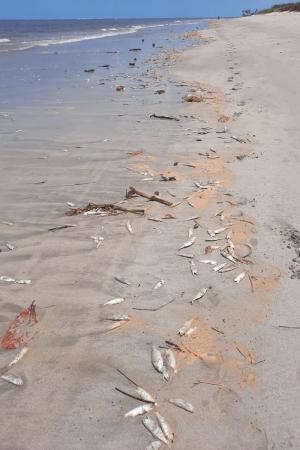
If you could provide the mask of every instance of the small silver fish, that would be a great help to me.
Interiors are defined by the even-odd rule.
[[[196,237],[192,237],[192,239],[187,242],[178,249],[179,250],[189,247],[193,245],[196,239]]]
[[[29,348],[25,346],[21,350],[13,360],[9,363],[7,367],[11,367],[19,362],[25,355],[28,352]]]
[[[207,242],[213,242],[222,240],[225,238],[210,237],[212,238],[208,238],[204,240]]]
[[[130,317],[129,315],[121,315],[115,314],[117,315],[113,315],[107,318],[106,320],[115,321],[129,321]]]
[[[133,234],[133,230],[129,220],[128,220],[126,224],[127,229],[130,234]]]
[[[124,417],[135,417],[150,412],[153,408],[153,404],[147,403],[148,404],[143,404],[131,410],[124,415]]]
[[[2,379],[17,386],[22,386],[24,383],[23,379],[19,377],[17,377],[11,374],[6,374],[1,376]]]
[[[246,274],[244,273],[246,272],[243,272],[241,273],[234,278],[234,282],[238,283],[244,279]]]
[[[175,374],[176,372],[177,374],[177,370],[176,359],[174,353],[171,349],[167,349],[165,353],[165,359],[167,367],[173,370]]]
[[[193,236],[194,232],[193,233],[193,228],[191,228],[193,227],[189,228],[188,233],[188,237],[190,240]]]
[[[117,328],[122,327],[120,326],[124,323],[122,322],[118,321],[120,322],[115,322],[109,329],[109,331],[113,330]]]
[[[170,403],[191,413],[195,412],[194,411],[194,409],[193,405],[181,399],[170,399],[169,401]]]
[[[186,335],[187,331],[191,328],[192,322],[193,324],[194,319],[192,319],[187,321],[186,321],[183,326],[179,329],[178,333],[181,337],[182,336]]]
[[[163,222],[163,220],[158,218],[152,217],[148,217],[148,220],[158,222]]]
[[[110,300],[105,303],[104,302],[104,306],[107,305],[112,305],[119,304],[123,302],[124,302],[124,298],[115,298],[111,300]]]
[[[153,366],[159,373],[163,373],[163,371],[164,365],[162,356],[160,351],[154,346],[152,346],[151,355],[151,361]]]
[[[150,445],[145,448],[145,450],[159,450],[163,444],[161,441],[153,441]]]
[[[147,417],[144,418],[142,422],[145,427],[153,436],[161,441],[166,444],[168,444],[168,442],[159,426],[156,424],[152,418],[147,416]]]
[[[100,236],[90,236],[91,239],[95,242],[97,250],[101,245],[102,245],[104,241],[104,237]]]
[[[166,282],[165,280],[161,280],[152,288],[155,290],[159,289],[160,288],[167,283]]]
[[[190,262],[190,268],[193,275],[198,275],[198,272],[195,262],[192,260],[188,262]]]
[[[70,207],[75,207],[75,204],[71,202],[67,202],[67,205]]]
[[[173,442],[174,438],[174,434],[172,431],[170,426],[164,417],[158,412],[156,412],[156,416],[161,429],[162,429],[164,436],[169,440],[167,441]]]
[[[205,260],[200,260],[200,262],[205,264],[212,265],[216,265],[217,263],[216,261],[207,259],[203,259]]]
[[[225,266],[225,268],[220,270],[219,273],[225,273],[230,272],[234,270],[236,270],[236,265],[232,265],[226,268]]]
[[[225,231],[227,231],[225,230],[229,227],[221,227],[221,228],[214,230],[214,232],[215,236],[217,234],[219,234]]]
[[[217,272],[218,272],[222,269],[227,265],[227,263],[223,263],[214,267],[213,268],[214,271]]]
[[[141,400],[153,403],[155,405],[157,404],[156,401],[151,394],[150,395],[147,391],[140,387],[137,387],[136,390],[136,394],[137,392],[138,396]]]
[[[220,254],[225,258],[234,263],[236,263],[236,261],[233,256],[228,253],[224,251],[221,251]]]
[[[214,231],[208,229],[207,232],[208,233],[210,237],[215,237],[215,235]]]
[[[208,290],[208,288],[202,288],[197,294],[190,302],[192,304],[196,301],[200,300],[205,295]]]
[[[14,245],[10,243],[6,243],[5,246],[6,244],[7,249],[12,251],[13,249],[14,251],[15,246]]]
[[[194,257],[194,255],[182,254],[184,253],[180,254],[177,254],[177,256],[184,257],[184,258],[193,259]]]

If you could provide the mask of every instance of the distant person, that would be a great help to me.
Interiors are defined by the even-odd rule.
[[[156,44],[154,43],[153,42],[152,47],[155,48]]]

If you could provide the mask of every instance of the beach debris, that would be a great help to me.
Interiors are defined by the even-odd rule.
[[[153,366],[159,373],[163,373],[164,364],[162,355],[161,354],[157,347],[153,346],[152,345],[151,356],[151,361]]]
[[[153,217],[148,217],[147,219],[151,221],[158,222],[163,222],[163,220],[159,218]]]
[[[104,237],[100,236],[90,236],[91,239],[95,242],[97,250],[101,245],[102,245],[104,241]]]
[[[176,176],[169,176],[162,174],[161,175],[161,181],[167,182],[172,181],[176,181]]]
[[[1,374],[1,379],[17,386],[22,386],[24,383],[23,379],[14,375],[10,374],[3,374],[2,376]]]
[[[70,207],[75,207],[75,204],[71,202],[67,202],[67,205]]]
[[[236,270],[236,266],[235,264],[231,264],[229,267],[225,267],[219,270],[218,272],[221,273],[225,273],[230,272],[234,270]]]
[[[65,224],[67,225],[63,225],[54,227],[48,229],[48,231],[54,232],[55,231],[61,230],[69,228],[73,228],[77,226],[78,225]]]
[[[105,305],[102,306],[111,305],[119,304],[125,301],[125,299],[123,298],[113,298],[115,299],[110,300],[103,304]]]
[[[157,424],[151,417],[148,416],[144,418],[142,422],[145,427],[153,436],[161,441],[166,444],[168,444],[168,440],[165,437],[161,429]]]
[[[189,403],[182,399],[178,398],[179,399],[170,399],[169,402],[174,405],[182,409],[183,409],[188,412],[193,413],[194,413],[194,409],[193,405]]]
[[[153,441],[152,443],[145,448],[145,450],[159,450],[163,444],[161,441]]]
[[[28,308],[23,309],[12,322],[2,338],[0,344],[0,348],[7,349],[16,349],[22,346],[32,339],[33,335],[31,329],[38,321],[36,313],[36,308],[34,300]]]
[[[139,48],[132,48],[130,49],[129,50],[129,51],[134,52],[140,51],[143,49]]]
[[[131,209],[120,206],[120,205],[105,203],[101,204],[89,203],[86,207],[82,208],[72,208],[66,212],[66,215],[70,215],[69,216],[81,214],[88,215],[93,215],[91,214],[104,216],[111,215],[117,215],[118,211],[138,214],[144,215],[144,209]]]
[[[194,276],[198,275],[198,272],[195,262],[192,260],[189,261],[190,265],[190,269],[192,273]]]
[[[165,352],[165,358],[166,364],[168,368],[173,370],[174,374],[178,373],[177,372],[177,369],[176,360],[174,352],[170,349],[167,349]]]
[[[124,91],[125,87],[122,85],[118,85],[120,86],[116,86],[116,90],[117,92],[121,92]]]
[[[227,252],[223,251],[220,251],[220,253],[223,257],[227,259],[233,263],[236,263],[236,261],[234,257]]]
[[[227,227],[222,227],[213,231],[214,234],[216,235],[221,233],[227,230],[228,229],[228,225]]]
[[[7,242],[5,245],[6,245],[7,249],[11,251],[15,249],[15,246],[12,244]]]
[[[169,120],[179,121],[180,119],[177,118],[172,116],[162,115],[158,115],[154,113],[155,114],[150,115],[150,118],[162,119]]]
[[[220,364],[223,360],[222,356],[220,354],[216,353],[202,353],[198,355],[201,360],[205,363],[209,365],[212,364]]]
[[[130,157],[135,157],[144,155],[144,151],[142,150],[137,150],[135,151],[127,152],[127,155]]]
[[[204,240],[207,242],[214,242],[224,240],[224,238],[211,237]]]
[[[133,234],[133,230],[130,222],[129,219],[126,224],[126,227],[129,233],[132,234]]]
[[[124,415],[126,417],[135,417],[149,412],[153,409],[153,405],[152,403],[148,403],[146,404],[140,405],[131,410]]]
[[[129,198],[135,195],[137,195],[147,199],[150,201],[155,201],[163,204],[167,206],[173,206],[173,203],[162,198],[157,195],[150,195],[146,193],[140,191],[131,186],[130,185],[129,189],[126,194],[126,198]]]
[[[174,302],[177,299],[175,298],[157,307],[153,308],[143,308],[133,307],[132,309],[140,311],[149,311],[154,312],[159,310]]]
[[[173,442],[174,438],[174,433],[173,433],[171,428],[166,419],[158,412],[156,412],[156,415],[158,423],[164,435],[168,440],[168,441]]]
[[[245,139],[236,137],[236,136],[233,135],[231,136],[230,137],[240,143],[247,143],[247,141]]]
[[[95,71],[95,69],[84,69],[84,72],[87,73],[94,73]]]
[[[103,64],[105,65],[100,65],[97,67],[102,68],[108,68],[111,66],[108,64]]]
[[[184,220],[187,221],[194,221],[201,218],[200,216],[194,216],[190,217]]]
[[[193,253],[192,255],[181,253],[183,254],[177,254],[177,256],[184,257],[184,258],[193,259],[194,257]]]
[[[183,101],[188,102],[198,102],[196,103],[202,102],[204,101],[204,97],[201,95],[188,94],[183,97]]]
[[[166,281],[164,280],[159,280],[161,281],[157,282],[153,288],[153,290],[156,290],[160,288],[166,284]]]
[[[2,276],[0,276],[0,282],[2,281],[4,282],[16,284],[24,284],[29,285],[31,284],[31,280],[17,280],[11,277],[4,275]]]
[[[123,320],[122,322],[120,321],[118,322],[116,322],[113,324],[111,326],[107,331],[111,331],[120,327],[123,325]]]
[[[126,285],[130,286],[129,285],[131,284],[128,280],[121,278],[117,276],[115,276],[114,279],[120,283]]]
[[[159,89],[155,91],[154,94],[162,95],[163,94],[166,92],[164,89]]]
[[[189,319],[191,320],[186,321],[183,326],[179,329],[178,333],[180,336],[184,336],[193,328],[191,328],[194,321],[194,319]]]
[[[241,273],[234,278],[234,282],[238,283],[244,279],[246,275],[246,274],[247,273],[243,272]]]
[[[197,294],[190,302],[192,304],[196,301],[197,301],[203,298],[206,293],[207,293],[208,289],[209,288],[202,288]]]
[[[201,262],[201,263],[209,265],[216,265],[217,263],[215,260],[205,259],[199,261]]]
[[[187,248],[193,245],[196,240],[196,237],[192,237],[191,239],[181,246],[178,250],[179,251],[185,248]]]
[[[135,66],[135,62],[129,62],[129,67],[134,67]]]

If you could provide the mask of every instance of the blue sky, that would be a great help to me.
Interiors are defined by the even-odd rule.
[[[60,18],[107,18],[176,17],[188,17],[233,16],[240,15],[242,9],[255,8],[259,9],[270,6],[276,2],[276,0],[271,1],[265,0],[165,0],[7,0],[1,0],[0,4],[0,18],[5,19],[23,18],[27,19]]]

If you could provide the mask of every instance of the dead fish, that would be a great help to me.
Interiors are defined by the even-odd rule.
[[[5,246],[6,244],[7,249],[11,251],[14,250],[15,246],[14,245],[10,243],[6,243]]]
[[[212,269],[216,272],[218,272],[222,269],[228,264],[226,263],[222,263],[222,264],[216,266]]]
[[[171,349],[167,349],[165,353],[165,357],[166,365],[176,373],[177,373],[177,369],[176,360],[174,353]]]
[[[207,232],[208,233],[210,237],[215,237],[215,235],[214,231],[208,229]]]
[[[71,202],[67,202],[67,205],[70,207],[75,207],[75,204]]]
[[[167,283],[166,282],[165,280],[161,280],[152,288],[155,290],[156,290],[160,288]]]
[[[11,374],[4,374],[6,375],[2,375],[1,378],[2,379],[17,386],[22,386],[24,383],[23,379],[20,377],[15,376]]]
[[[9,363],[7,367],[11,367],[19,362],[25,355],[28,352],[29,348],[25,346],[21,350],[13,360]]]
[[[192,319],[187,321],[186,321],[183,326],[179,329],[178,334],[181,336],[187,335],[186,334],[191,327],[192,323],[193,323],[194,319]]]
[[[151,361],[153,366],[159,373],[163,373],[164,365],[163,359],[160,351],[154,346],[152,346],[151,355]]]
[[[157,222],[163,222],[163,220],[158,218],[152,217],[148,217],[148,221],[149,220]]]
[[[194,411],[194,409],[193,405],[181,399],[170,399],[169,401],[170,403],[191,413],[195,412]]]
[[[229,228],[227,227],[221,227],[221,228],[214,230],[214,234],[217,235],[215,234],[219,234],[227,230]]]
[[[236,270],[236,266],[234,265],[232,265],[226,268],[225,266],[225,268],[220,270],[219,273],[223,273],[230,272],[234,270]]]
[[[228,253],[224,251],[221,251],[220,254],[225,258],[234,263],[236,263],[236,261],[233,256]]]
[[[140,387],[137,387],[136,392],[141,400],[149,402],[154,404],[155,405],[157,404],[155,400],[147,391]]]
[[[198,271],[195,263],[192,259],[190,262],[190,268],[193,275],[198,275]]]
[[[159,450],[163,444],[161,441],[153,441],[150,445],[145,448],[145,450]]]
[[[182,254],[184,253],[176,255],[178,256],[186,258],[193,259],[194,257],[194,255]]]
[[[156,424],[152,418],[147,416],[147,417],[144,418],[142,422],[145,427],[154,437],[158,439],[164,443],[168,445],[168,442],[159,426]]]
[[[243,272],[241,273],[234,278],[234,282],[238,283],[244,279],[246,274],[244,273],[246,272]]]
[[[91,239],[95,242],[97,250],[104,241],[104,237],[100,236],[90,236]]]
[[[108,330],[109,331],[111,331],[120,327],[122,327],[120,326],[124,323],[120,321],[119,322],[115,322]]]
[[[145,414],[145,413],[150,412],[153,408],[153,404],[151,404],[147,403],[147,404],[140,405],[137,407],[131,410],[124,415],[124,417],[134,417]]]
[[[207,242],[224,240],[223,239],[225,238],[210,237],[212,238],[208,238],[204,240]]]
[[[118,314],[111,316],[106,319],[106,320],[115,321],[129,321],[130,317],[129,315],[116,315]]]
[[[186,221],[190,221],[200,219],[200,216],[193,216],[191,217],[184,220]]]
[[[122,284],[129,285],[130,285],[130,282],[125,279],[117,277],[116,275],[114,278],[114,279]]]
[[[196,237],[192,237],[192,239],[187,242],[182,246],[177,250],[179,250],[189,247],[193,245],[196,239]]]
[[[172,431],[170,426],[164,417],[158,412],[156,412],[156,416],[161,429],[162,429],[164,436],[169,440],[167,441],[173,442],[174,438],[174,434]]]
[[[107,305],[112,305],[119,304],[123,302],[124,302],[125,299],[123,298],[115,298],[111,300],[106,302],[104,305],[104,306]]]
[[[133,234],[133,230],[129,220],[128,220],[126,224],[127,229],[130,234]]]
[[[205,264],[212,265],[216,265],[217,263],[216,261],[207,259],[205,260],[201,260],[199,261]]]
[[[193,236],[193,228],[191,228],[193,227],[189,228],[188,233],[188,237],[190,240]]]
[[[202,288],[197,294],[190,302],[192,304],[196,301],[200,300],[205,295],[208,290],[208,288]]]

